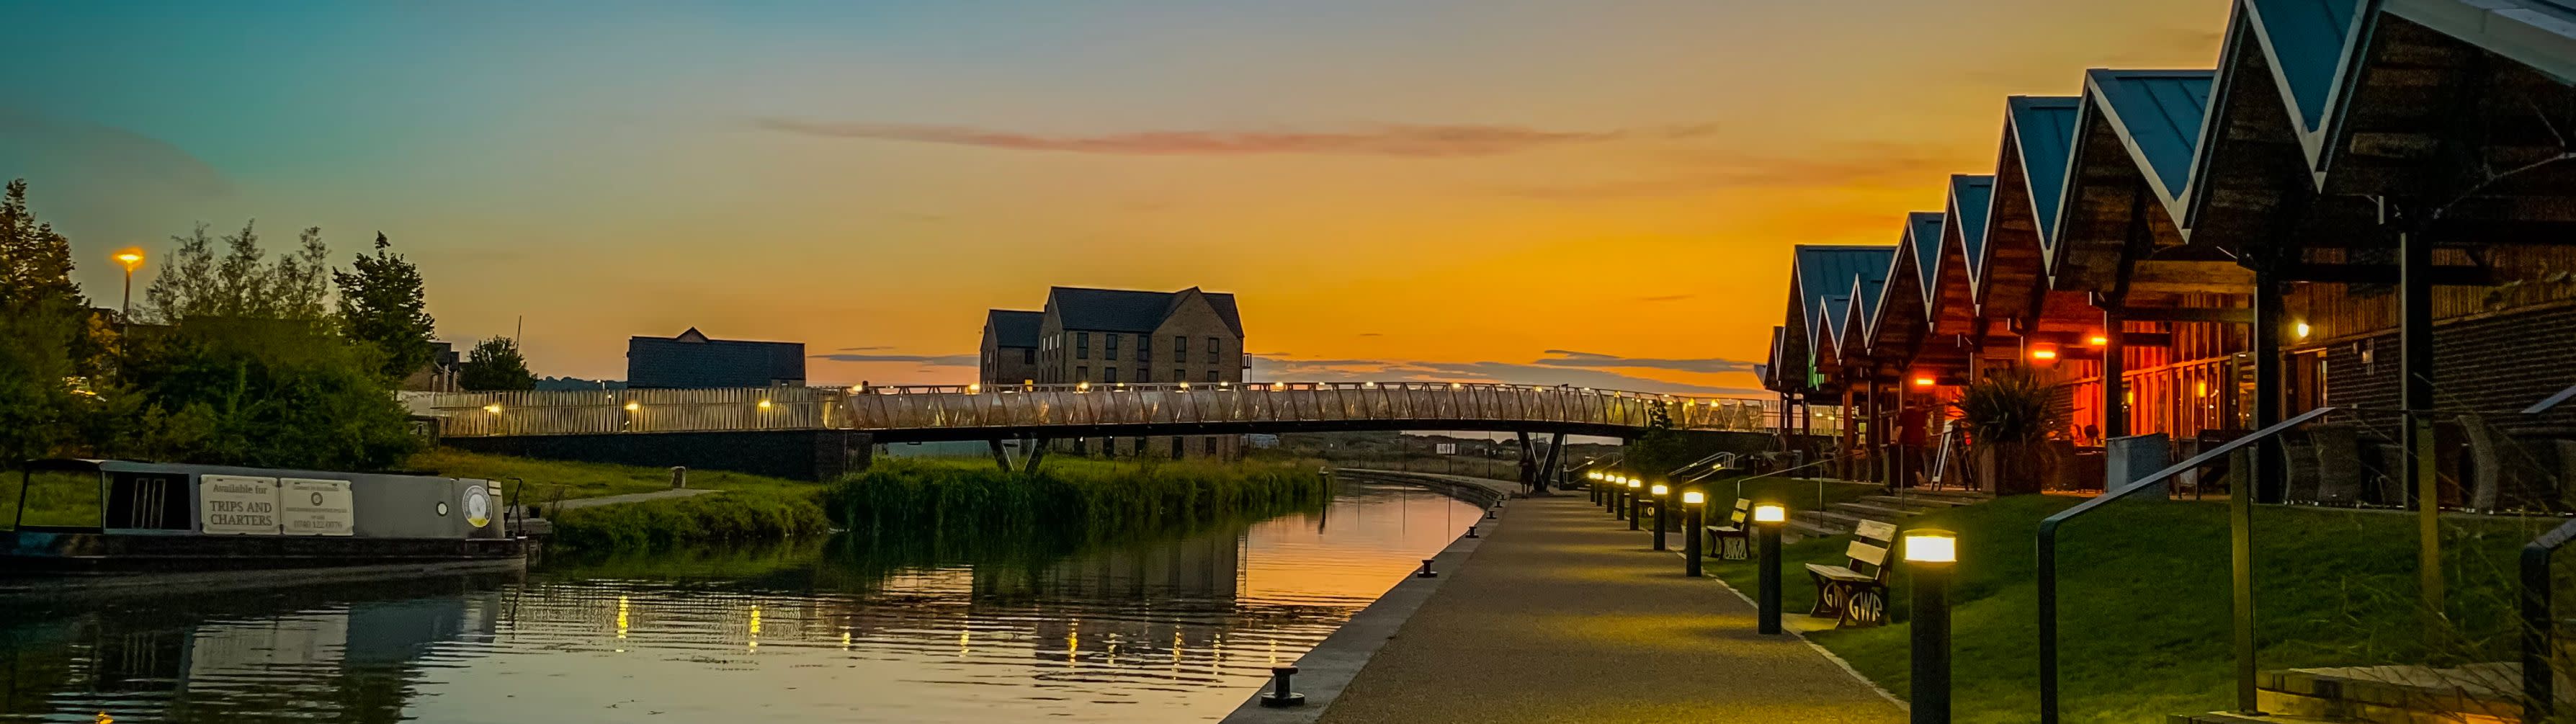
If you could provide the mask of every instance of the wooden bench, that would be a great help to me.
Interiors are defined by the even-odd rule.
[[[1879,625],[1884,622],[1890,553],[1898,531],[1894,524],[1863,519],[1856,527],[1856,537],[1847,550],[1848,563],[1842,567],[1807,563],[1806,568],[1815,582],[1818,598],[1809,615],[1821,618],[1836,618],[1838,627]]]
[[[1705,526],[1703,531],[1708,544],[1706,549],[1710,555],[1723,559],[1734,560],[1745,560],[1751,557],[1749,518],[1753,503],[1750,499],[1738,498],[1735,503],[1728,523],[1723,525],[1713,524]]]

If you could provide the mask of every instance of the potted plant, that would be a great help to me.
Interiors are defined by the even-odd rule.
[[[2003,495],[2038,493],[2046,472],[2047,438],[2060,428],[2059,416],[2050,403],[2054,386],[2028,368],[2014,368],[1986,376],[1968,386],[1955,404],[1969,433],[1979,476],[1987,489]]]

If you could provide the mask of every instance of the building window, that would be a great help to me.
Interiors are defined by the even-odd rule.
[[[1146,367],[1140,365],[1136,370],[1135,381],[1139,383],[1148,383],[1152,382],[1150,368]]]
[[[1174,369],[1171,379],[1174,382],[1186,382],[1187,378],[1185,370],[1179,369]]]
[[[1037,350],[1034,348],[1023,348],[1023,364],[1034,364],[1037,360]]]
[[[1151,334],[1137,334],[1136,338],[1135,361],[1139,362],[1141,369],[1143,363],[1148,363],[1152,362],[1151,347]]]
[[[1087,381],[1089,377],[1088,366],[1078,366],[1076,372],[1075,381]]]
[[[1207,362],[1210,364],[1220,364],[1220,343],[1219,338],[1211,337],[1207,341]]]
[[[1186,361],[1186,336],[1175,335],[1173,342],[1174,358],[1177,361]]]
[[[1215,383],[1220,382],[1220,371],[1211,369],[1207,372],[1206,381],[1210,383]]]
[[[1119,340],[1122,335],[1111,333],[1104,333],[1104,360],[1113,361],[1118,360]]]
[[[1118,370],[1114,367],[1105,367],[1103,375],[1101,379],[1102,382],[1117,382]]]
[[[1216,456],[1218,452],[1218,444],[1216,438],[1212,437],[1204,438],[1204,451],[1207,456]]]
[[[1089,337],[1087,332],[1075,332],[1074,336],[1076,348],[1076,359],[1088,359],[1090,347],[1089,342]]]

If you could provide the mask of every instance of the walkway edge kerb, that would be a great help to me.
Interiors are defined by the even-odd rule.
[[[1851,664],[1828,649],[1814,642],[1806,636],[1804,631],[1789,628],[1784,632],[1795,637],[1802,643],[1840,668],[1856,680],[1867,686],[1874,692],[1903,709],[1910,712],[1910,702],[1897,696],[1854,668]],[[1749,605],[1758,606],[1758,602],[1718,577],[1711,574],[1708,578]]]
[[[1285,708],[1261,707],[1260,699],[1270,686],[1265,682],[1220,724],[1311,724],[1319,719],[1349,684],[1434,592],[1472,557],[1483,538],[1465,538],[1462,528],[1458,537],[1433,558],[1434,570],[1444,575],[1422,579],[1409,574],[1293,663],[1299,670],[1293,678],[1293,690],[1305,696],[1304,706]],[[1430,474],[1351,470],[1356,473],[1377,473],[1388,479],[1417,476],[1451,478],[1424,486],[1436,488],[1468,481],[1495,493],[1498,500],[1508,500],[1508,483]],[[1509,505],[1502,505],[1492,520],[1475,521],[1482,535],[1499,527],[1508,517]],[[1458,491],[1444,490],[1455,498]]]

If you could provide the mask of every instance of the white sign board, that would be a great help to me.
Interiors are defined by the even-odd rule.
[[[1457,444],[1453,443],[1437,443],[1435,446],[1437,455],[1453,455],[1457,454]]]
[[[354,500],[349,481],[302,479],[281,479],[280,505],[283,533],[290,535],[350,536],[354,534]]]
[[[276,479],[217,475],[202,475],[199,482],[200,526],[203,533],[212,534],[277,535],[280,531],[278,512],[278,485]]]

